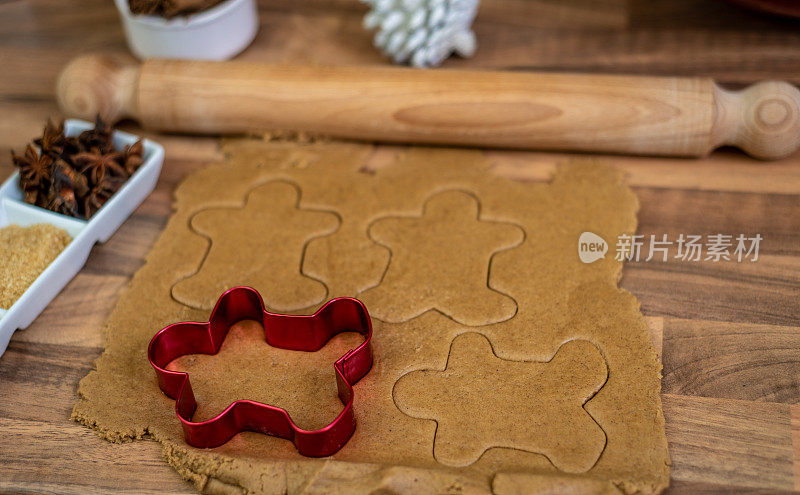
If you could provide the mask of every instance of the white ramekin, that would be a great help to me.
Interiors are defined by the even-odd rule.
[[[140,59],[151,58],[199,59],[208,60],[223,60],[231,58],[245,49],[255,39],[259,26],[259,21],[256,0],[227,0],[208,10],[188,16],[179,16],[168,20],[158,16],[144,15],[134,15],[130,12],[128,0],[115,0],[131,51]]]

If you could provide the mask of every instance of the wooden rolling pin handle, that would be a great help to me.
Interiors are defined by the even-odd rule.
[[[140,66],[134,59],[122,56],[100,55],[85,55],[72,60],[62,71],[57,80],[56,93],[59,105],[67,115],[93,121],[98,114],[105,120],[115,123],[125,118],[138,119],[137,98],[137,90]]]
[[[761,82],[738,92],[722,89],[708,79],[438,71],[391,69],[280,68],[232,63],[169,61],[149,61],[144,70],[130,59],[93,55],[75,58],[61,73],[56,87],[59,104],[67,115],[90,119],[97,114],[113,122],[129,117],[157,130],[224,133],[282,129],[380,141],[409,142],[531,149],[695,156],[702,156],[722,145],[735,145],[754,157],[767,160],[788,157],[800,147],[800,90],[785,82]]]
[[[785,82],[775,81],[763,81],[739,91],[732,92],[715,86],[715,120],[712,130],[712,148],[727,145],[737,146],[752,156],[764,160],[780,159],[789,156],[800,147],[800,91],[794,86]]]

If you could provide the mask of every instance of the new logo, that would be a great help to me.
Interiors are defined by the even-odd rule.
[[[581,261],[587,264],[595,262],[599,259],[604,258],[608,250],[608,245],[603,238],[591,232],[583,232],[580,236],[578,242],[578,254]]]

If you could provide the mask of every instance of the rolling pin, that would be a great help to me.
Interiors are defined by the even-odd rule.
[[[409,69],[394,67],[290,67],[238,62],[147,60],[142,64],[91,54],[69,62],[57,81],[57,99],[66,115],[92,119],[97,114],[114,122],[125,117],[136,119],[146,128],[158,131],[210,134],[229,134],[277,130],[300,131],[335,137],[384,142],[418,143],[542,150],[601,152],[644,155],[703,156],[722,145],[733,145],[760,159],[778,159],[792,154],[800,145],[800,90],[785,82],[760,82],[740,91],[727,91],[708,78],[659,77]]]

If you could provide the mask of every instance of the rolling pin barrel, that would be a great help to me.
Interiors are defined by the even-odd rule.
[[[234,62],[147,60],[142,65],[101,56],[85,56],[72,61],[59,77],[57,95],[65,114],[91,119],[97,113],[113,121],[128,117],[139,120],[144,127],[162,131],[219,134],[280,130],[302,131],[336,137],[376,141],[653,155],[702,156],[722,145],[733,145],[760,159],[778,159],[792,154],[800,145],[800,90],[784,82],[762,82],[738,92],[723,90],[710,79],[599,75],[481,72],[395,68],[315,67],[290,67]]]

